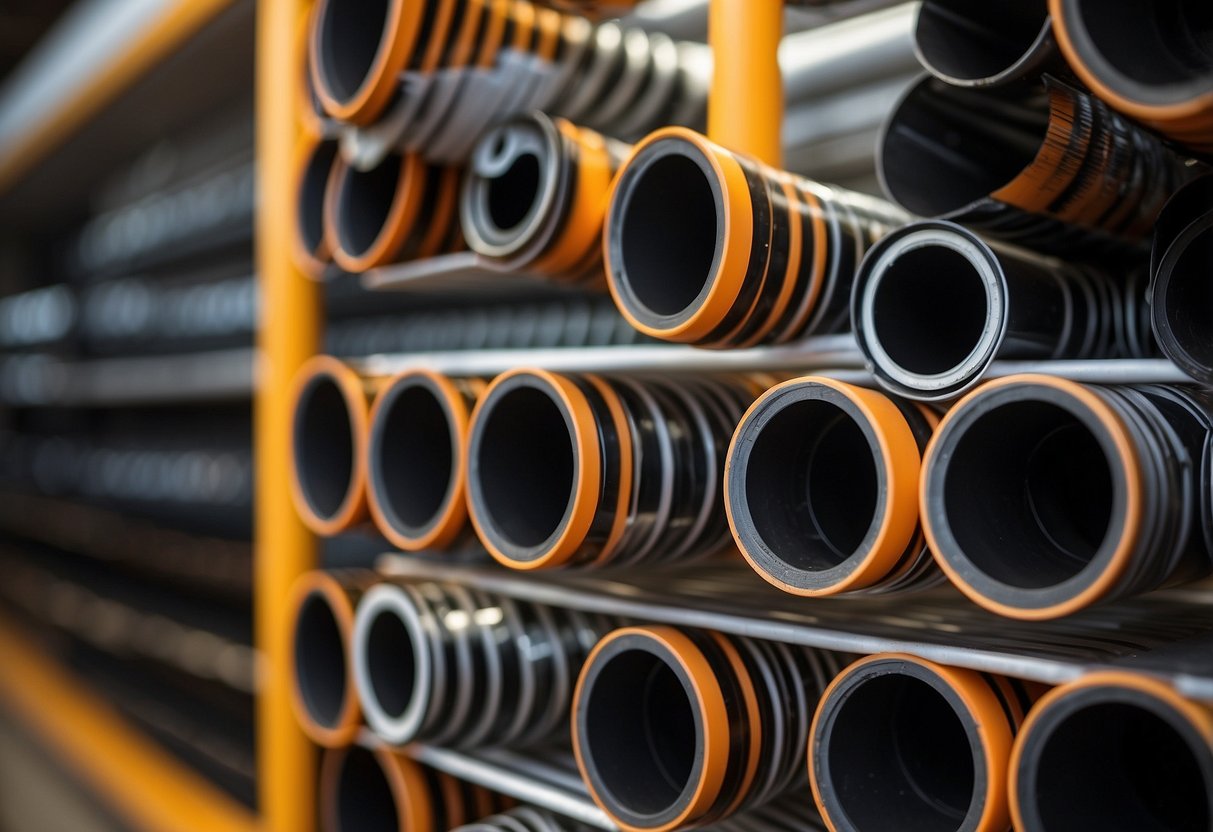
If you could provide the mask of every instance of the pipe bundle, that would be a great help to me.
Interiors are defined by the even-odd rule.
[[[1105,103],[1056,79],[1046,79],[1043,91],[1016,86],[984,90],[956,87],[929,76],[914,86],[889,116],[876,160],[884,191],[906,210],[930,218],[953,220],[986,234],[1047,251],[1110,259],[1131,251],[1149,232],[1166,199],[1192,175],[1182,160],[1151,134],[1109,109]]]
[[[600,282],[602,277],[601,237],[609,187],[627,147],[563,119],[554,119],[537,112],[491,130],[477,146],[471,158],[461,200],[461,220],[465,237],[471,250],[496,261],[501,269],[541,275],[563,282]]]
[[[325,751],[321,759],[318,793],[320,827],[327,832],[444,832],[474,820],[500,812],[513,806],[513,800],[419,764],[390,749],[357,744]]]
[[[729,541],[720,487],[729,435],[756,392],[745,379],[733,378],[679,379],[560,374],[520,368],[495,378],[477,404],[470,429],[467,482],[470,518],[481,541],[497,561],[516,569],[537,569],[569,564],[625,565],[678,562],[720,551]]]
[[[986,241],[973,232],[949,222],[923,221],[909,224],[883,238],[871,250],[857,273],[852,301],[852,327],[864,356],[881,385],[900,395],[923,400],[953,399],[977,383],[995,359],[1061,359],[1144,357],[1151,349],[1142,272],[1135,272],[1132,279],[1116,280],[1093,268],[1038,255],[1026,250]]]
[[[1018,680],[941,665],[904,654],[877,654],[857,661],[842,672],[825,691],[814,717],[809,748],[809,772],[815,801],[833,832],[897,832],[908,829],[962,829],[977,832],[1005,832],[1010,826],[1007,787],[1012,745],[1036,692]]]
[[[1194,379],[1206,385],[1213,383],[1213,300],[1210,264],[1213,260],[1213,176],[1204,176],[1190,183],[1173,196],[1161,213],[1155,226],[1151,265],[1151,317],[1154,334],[1163,353]]]
[[[936,414],[922,405],[822,377],[804,377],[782,383],[768,390],[751,406],[737,428],[730,446],[725,481],[726,507],[735,542],[751,566],[771,584],[797,595],[814,596],[863,591],[871,593],[919,589],[942,581],[918,524],[918,493],[921,456],[937,422]]]
[[[638,144],[617,175],[604,232],[607,272],[612,295],[624,316],[639,330],[656,338],[713,347],[735,347],[787,342],[806,335],[835,332],[846,328],[851,281],[861,256],[878,237],[907,218],[900,210],[878,199],[809,181],[771,168],[727,150],[688,129],[670,128],[656,132]]]
[[[1023,619],[1053,619],[1096,604],[1213,574],[1213,479],[1209,449],[1213,441],[1213,401],[1202,391],[1162,385],[1096,387],[1042,375],[1020,375],[989,382],[961,399],[939,424],[923,462],[922,519],[931,549],[952,582],[974,601],[996,613]]]
[[[377,735],[392,746],[417,741],[462,748],[525,747],[559,737],[565,731],[574,682],[587,654],[599,637],[613,625],[609,619],[560,608],[547,607],[450,584],[426,582],[407,584],[381,583],[369,590],[358,606],[352,632],[352,668],[367,723]]]
[[[619,628],[602,639],[592,652],[578,680],[573,719],[574,745],[579,767],[595,801],[611,819],[625,829],[666,830],[703,826],[758,806],[802,784],[810,717],[823,690],[839,669],[837,656],[808,648],[708,631],[664,626]]]
[[[335,119],[364,127],[374,125],[388,144],[425,151],[447,161],[461,161],[484,131],[497,122],[537,109],[564,116],[592,127],[610,127],[620,137],[638,136],[664,123],[702,123],[708,83],[696,50],[689,50],[664,35],[623,27],[612,21],[598,23],[523,0],[427,0],[413,3],[402,0],[323,1],[315,13],[310,48],[313,84],[325,111]]]
[[[1147,829],[1174,832],[1200,832],[1213,826],[1213,711],[1207,705],[1186,699],[1162,681],[1135,672],[1098,671],[1046,693],[1031,712],[1016,741],[1010,769],[1011,812],[1016,828],[1055,832],[1087,826],[1113,832],[1136,832]]]

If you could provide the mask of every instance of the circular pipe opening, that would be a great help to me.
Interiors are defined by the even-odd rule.
[[[381,607],[375,610],[363,637],[362,658],[366,673],[364,683],[369,683],[369,690],[364,691],[364,697],[369,693],[376,710],[392,720],[402,720],[415,698],[421,693],[418,688],[418,649],[414,641],[413,634],[399,614],[394,609]]]
[[[984,0],[976,3],[971,0],[925,0],[916,22],[915,40],[923,62],[935,72],[950,79],[973,82],[994,77],[1010,69],[1031,51],[1049,16],[1047,0]]]
[[[696,161],[685,155],[667,153],[649,161],[637,170],[627,189],[621,221],[617,223],[623,280],[632,299],[650,316],[673,316],[682,313],[695,302],[712,278],[712,266],[716,256],[718,222],[717,199],[706,172]]]
[[[937,454],[951,453],[940,510],[959,550],[977,571],[1003,584],[1021,589],[1041,589],[1058,585],[1086,569],[1103,546],[1113,524],[1114,491],[1111,464],[1093,429],[1068,409],[1051,402],[1030,399],[1005,402],[977,416],[948,448],[940,447]]]
[[[309,380],[298,399],[295,413],[293,437],[294,462],[300,490],[309,508],[317,516],[327,521],[335,518],[347,500],[353,486],[355,436],[349,407],[338,381],[328,373],[320,373]]]
[[[1209,280],[1210,266],[1213,262],[1213,227],[1209,227],[1191,239],[1173,263],[1163,297],[1157,299],[1168,330],[1160,340],[1165,345],[1169,342],[1180,349],[1188,359],[1184,364],[1194,364],[1205,369],[1205,374],[1213,374],[1213,339],[1209,335],[1213,330],[1213,280]]]
[[[324,241],[324,204],[328,181],[337,152],[337,143],[330,141],[322,141],[316,145],[307,162],[301,180],[297,206],[297,221],[300,238],[303,248],[310,253],[318,252]]]
[[[1180,101],[1189,96],[1207,92],[1207,85],[1213,74],[1213,6],[1204,0],[1154,0],[1148,3],[1131,0],[1072,0],[1067,4],[1066,25],[1076,49],[1095,76],[1133,98],[1161,103],[1159,96],[1171,92],[1170,101]]]
[[[391,152],[375,167],[363,172],[347,165],[342,168],[343,174],[338,187],[336,213],[337,235],[340,248],[349,255],[356,257],[365,255],[379,238],[389,219],[399,189],[403,157]]]
[[[375,753],[361,746],[354,745],[345,750],[337,776],[334,816],[340,832],[399,832],[401,827],[398,807],[388,776]]]
[[[575,495],[575,464],[573,440],[563,411],[556,401],[543,390],[527,385],[516,385],[500,392],[482,414],[475,428],[478,438],[476,457],[472,472],[486,518],[495,532],[513,547],[534,548],[547,541],[559,528]]]
[[[421,534],[436,522],[453,495],[461,439],[452,425],[449,412],[437,392],[424,383],[404,383],[391,391],[376,419],[372,441],[371,471],[378,504],[396,527],[411,535]]]
[[[701,743],[698,739],[694,706],[682,680],[662,658],[646,650],[628,650],[611,657],[599,670],[585,705],[583,748],[592,758],[599,780],[598,789],[601,798],[635,816],[658,815],[674,806],[687,787]]]
[[[851,688],[834,712],[829,727],[827,746],[817,752],[827,756],[829,784],[822,784],[828,811],[832,802],[850,822],[849,828],[878,831],[955,832],[969,813],[976,789],[974,753],[966,727],[949,701],[927,681],[900,673],[867,677]]]
[[[539,195],[540,173],[540,163],[538,157],[531,153],[524,153],[517,156],[503,174],[487,180],[487,215],[498,231],[504,233],[517,229],[529,215]]]
[[[1045,832],[1058,832],[1075,828],[1079,818],[1083,827],[1114,832],[1204,832],[1212,827],[1213,785],[1206,778],[1208,763],[1203,768],[1196,754],[1210,755],[1206,746],[1196,752],[1191,741],[1168,720],[1148,709],[1129,702],[1096,702],[1065,716],[1041,742],[1035,763],[1033,801]]]
[[[878,263],[875,279],[864,299],[872,306],[872,331],[868,335],[898,367],[912,374],[935,376],[958,370],[981,344],[991,313],[985,281],[969,259],[954,249],[937,244],[904,250],[882,269]]]
[[[317,57],[320,76],[330,94],[338,101],[346,104],[359,93],[369,80],[378,55],[384,44],[391,6],[396,0],[327,0],[316,24],[318,43]]]
[[[852,557],[878,519],[879,486],[877,464],[864,431],[845,410],[830,402],[818,399],[792,402],[770,418],[754,438],[746,465],[745,480],[746,507],[758,536],[775,557],[797,570],[816,571],[832,569]]]
[[[299,610],[294,632],[294,660],[297,686],[308,716],[316,724],[329,729],[339,728],[347,697],[347,662],[344,636],[334,611],[322,592],[312,592],[306,597]]]

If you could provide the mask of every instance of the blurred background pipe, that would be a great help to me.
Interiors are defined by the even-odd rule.
[[[1155,226],[1151,265],[1151,316],[1153,332],[1163,353],[1194,379],[1205,384],[1213,383],[1213,340],[1207,336],[1213,329],[1213,283],[1210,279],[1210,265],[1213,261],[1213,176],[1204,176],[1184,187],[1168,201]]]
[[[1191,176],[1191,171],[1155,137],[1109,109],[1104,103],[1055,79],[1047,79],[1044,90],[1019,87],[960,89],[928,76],[914,85],[888,117],[876,160],[884,192],[907,211],[929,218],[953,220],[983,233],[1054,253],[1123,262],[1124,255],[1136,253],[1168,196]]]
[[[348,365],[329,356],[314,356],[301,367],[295,378],[292,432],[291,491],[296,510],[305,524],[318,534],[330,536],[350,529],[368,520],[367,489],[367,453],[370,404],[383,382],[383,378],[364,378]]]
[[[1213,573],[1213,479],[1209,449],[1213,436],[1213,404],[1203,391],[1167,386],[1095,387],[1046,376],[1021,375],[986,383],[964,398],[943,418],[924,460],[922,508],[923,525],[935,557],[954,584],[977,603],[999,614],[1022,619],[1054,619],[1094,604],[1200,578]]]
[[[449,775],[423,766],[392,750],[357,744],[346,747],[326,750],[321,757],[318,792],[320,823],[324,832],[441,832],[509,808],[513,801],[479,787],[459,781]]]
[[[1065,66],[1057,50],[1047,0],[987,0],[978,4],[961,0],[924,0],[919,10],[915,30],[915,51],[922,65],[937,78],[952,85],[970,87],[991,86],[1036,79],[1046,72],[1064,71]]]
[[[466,498],[466,451],[471,410],[486,383],[479,379],[454,379],[424,369],[402,373],[384,384],[371,409],[368,454],[369,509],[378,528],[388,540],[405,551],[444,549],[468,538]]]
[[[1143,331],[1144,285],[1115,280],[1092,268],[1041,256],[1026,250],[984,241],[976,234],[950,222],[924,221],[911,223],[884,237],[868,253],[856,274],[852,305],[852,327],[866,360],[881,385],[899,395],[922,400],[950,399],[975,386],[995,359],[1047,360],[1145,356],[1132,350],[1144,345],[1129,342],[1127,330]],[[1129,290],[1139,293],[1131,307],[1124,294]],[[1127,320],[1130,308],[1140,317],[1136,322]]]
[[[736,347],[788,342],[810,334],[823,334],[847,329],[851,281],[860,256],[882,233],[908,219],[902,211],[884,201],[799,178],[733,153],[686,129],[670,128],[652,134],[636,147],[617,175],[603,236],[610,290],[622,314],[641,332],[659,339],[717,347]],[[679,211],[670,211],[671,194],[677,194]]]
[[[468,455],[469,514],[480,539],[496,560],[515,569],[539,569],[568,564],[623,564],[680,562],[722,551],[730,542],[720,486],[728,440],[736,423],[759,390],[740,379],[684,379],[603,377],[518,369],[497,377],[483,394],[472,417]]]
[[[976,832],[1003,832],[1010,827],[1006,781],[1012,742],[1036,693],[1035,687],[1011,678],[944,666],[903,654],[885,653],[863,658],[846,668],[827,689],[814,716],[809,751],[810,780],[817,805],[835,832],[896,832],[907,829],[964,829]]]
[[[297,721],[308,736],[319,745],[332,748],[350,744],[355,740],[362,721],[350,655],[356,605],[364,593],[378,578],[371,570],[340,570],[330,572],[315,570],[303,574],[294,583],[290,596],[293,644],[290,673],[292,700]]]
[[[574,748],[580,770],[595,802],[621,827],[635,829],[691,828],[711,824],[760,805],[802,784],[810,716],[821,694],[839,669],[839,656],[799,646],[755,640],[711,631],[657,626],[618,629],[602,639],[591,654],[578,682],[574,712]]]
[[[1158,0],[1145,4],[1117,0],[1095,4],[1081,0],[1048,0],[1058,44],[1075,72],[1094,93],[1118,110],[1199,153],[1213,154],[1213,50],[1208,46],[1213,38],[1213,16],[1203,0]]]
[[[1011,808],[1016,828],[1056,832],[1073,828],[1078,819],[1110,832],[1134,832],[1145,829],[1197,832],[1213,826],[1213,713],[1206,704],[1184,699],[1165,683],[1145,675],[1127,672],[1095,672],[1050,691],[1036,704],[1017,739],[1010,771]]]
[[[292,251],[296,265],[311,278],[320,278],[333,258],[325,232],[325,208],[327,187],[338,150],[338,144],[335,140],[306,136],[300,139],[296,203],[297,209],[292,242]]]
[[[368,591],[358,606],[352,643],[353,668],[367,724],[387,743],[400,746],[415,741],[462,748],[503,746],[517,748],[561,738],[567,729],[574,682],[587,654],[600,636],[616,625],[610,618],[532,604],[455,585],[425,582],[409,584],[381,583]]]
[[[460,210],[463,232],[471,250],[492,259],[503,269],[541,275],[563,282],[585,283],[600,287],[603,283],[601,233],[612,177],[629,148],[585,128],[537,112],[492,130],[475,148],[463,187]]]
[[[826,378],[806,377],[782,383],[768,390],[752,405],[737,428],[730,446],[725,483],[726,505],[733,536],[746,560],[766,581],[792,594],[812,596],[857,592],[880,593],[924,588],[944,581],[930,554],[918,524],[918,489],[921,455],[939,418],[928,408]]]

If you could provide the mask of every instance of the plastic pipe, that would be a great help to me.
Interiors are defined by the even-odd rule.
[[[1151,265],[1151,317],[1153,332],[1163,353],[1194,379],[1205,384],[1213,383],[1213,343],[1207,334],[1213,330],[1213,282],[1209,280],[1210,264],[1213,260],[1213,176],[1204,176],[1184,187],[1169,200],[1155,226]]]
[[[314,279],[320,278],[333,258],[325,232],[324,211],[328,181],[338,152],[338,143],[334,140],[306,136],[301,139],[298,154],[298,175],[296,181],[296,203],[294,233],[292,239],[292,253],[295,264],[303,273]]]
[[[960,0],[924,0],[919,11],[914,33],[915,51],[923,66],[940,80],[955,86],[978,87],[1037,80],[1043,73],[1064,69],[1054,38],[1047,0],[988,0],[979,4]]]

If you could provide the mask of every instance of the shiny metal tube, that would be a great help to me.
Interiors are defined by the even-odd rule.
[[[1213,571],[1213,487],[1207,448],[1213,437],[1213,403],[1203,392],[1176,386],[1094,387],[1043,375],[1021,375],[988,382],[960,400],[943,419],[926,452],[923,475],[922,520],[932,552],[952,583],[978,604],[1004,616],[1034,620],[1058,618],[1095,604],[1205,577]]]
[[[840,667],[838,656],[808,648],[701,630],[660,626],[616,629],[596,645],[578,681],[573,724],[575,754],[583,777],[595,802],[621,827],[636,829],[692,828],[718,822],[747,809],[755,808],[802,784],[810,717],[820,696]]]
[[[983,90],[954,87],[929,76],[912,87],[887,119],[876,162],[885,193],[909,212],[928,218],[953,220],[985,234],[1050,252],[1112,261],[1138,253],[1166,199],[1193,174],[1160,140],[1109,109],[1104,103],[1057,80],[1048,80],[1043,91],[1016,86]]]
[[[465,459],[471,410],[485,383],[478,379],[454,379],[422,369],[401,374],[384,383],[370,411],[368,462],[369,509],[377,527],[390,542],[408,552],[449,548],[458,541],[470,539],[466,510]]]
[[[520,368],[497,377],[482,396],[473,414],[468,453],[469,515],[481,541],[496,560],[512,568],[526,570],[563,566],[679,562],[718,552],[730,544],[720,485],[728,440],[735,424],[758,391],[746,380],[729,378],[690,380],[569,375]]]
[[[778,171],[729,151],[686,129],[670,128],[653,134],[637,145],[616,178],[604,233],[607,272],[612,295],[623,316],[641,332],[660,339],[720,348],[788,342],[810,334],[824,334],[849,328],[847,309],[854,272],[862,253],[881,235],[908,218],[900,209],[876,198],[834,188]],[[677,195],[678,211],[669,210],[673,194]]]
[[[1165,682],[1140,673],[1116,671],[1094,672],[1048,692],[1034,707],[1016,740],[1010,771],[1011,812],[1016,828],[1056,832],[1072,828],[1076,818],[1110,832],[1135,832],[1146,828],[1196,832],[1213,826],[1213,711],[1207,705],[1183,698]]]
[[[809,769],[814,798],[834,832],[898,832],[905,829],[968,829],[977,832],[1003,832],[1011,826],[1006,796],[1012,743],[1037,692],[1036,687],[1010,678],[948,667],[904,654],[887,653],[866,657],[846,668],[825,691],[814,717],[809,749]]]
[[[883,238],[871,249],[858,270],[852,300],[852,327],[867,363],[881,385],[899,395],[921,400],[951,399],[975,386],[995,359],[1021,360],[1144,357],[1141,344],[1128,338],[1128,329],[1140,333],[1146,308],[1143,284],[1110,279],[1104,272],[984,240],[976,234],[950,222],[922,221],[909,224]],[[1124,293],[1137,292],[1131,305]],[[1131,311],[1138,320],[1127,320]]]
[[[815,596],[857,592],[878,593],[919,589],[944,581],[931,557],[918,523],[920,459],[939,417],[926,407],[825,378],[804,377],[782,383],[765,392],[750,408],[738,426],[730,446],[725,481],[726,506],[733,536],[746,560],[768,583],[796,595]]]
[[[614,624],[606,618],[560,608],[548,608],[450,584],[426,583],[406,584],[381,583],[370,589],[359,603],[353,627],[352,646],[353,672],[368,725],[386,742],[400,746],[415,741],[464,748],[503,746],[517,748],[557,739],[565,732],[574,681],[593,643]]]
[[[1213,383],[1213,340],[1208,336],[1213,329],[1213,284],[1209,279],[1209,265],[1213,260],[1213,176],[1204,176],[1186,186],[1173,196],[1161,213],[1155,226],[1151,265],[1150,307],[1153,332],[1162,351],[1191,377],[1205,384]]]

